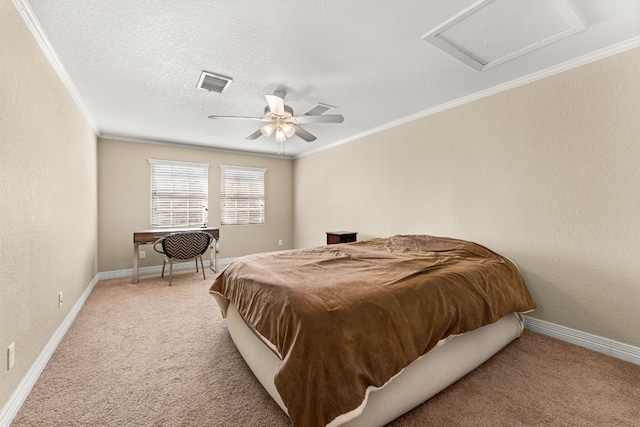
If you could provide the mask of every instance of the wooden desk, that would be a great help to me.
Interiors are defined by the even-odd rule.
[[[219,229],[210,227],[199,227],[195,228],[185,228],[157,229],[138,231],[133,233],[134,252],[133,253],[133,282],[134,284],[139,282],[139,246],[143,244],[153,244],[160,238],[168,235],[174,233],[193,231],[201,231],[206,232],[212,235],[215,241],[210,248],[210,268],[216,273],[218,269],[218,252],[217,250],[219,238]]]

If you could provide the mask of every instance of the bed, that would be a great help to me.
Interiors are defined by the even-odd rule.
[[[361,426],[383,425],[428,399],[477,367],[522,333],[521,313],[534,310],[535,303],[515,265],[506,258],[478,244],[462,240],[424,235],[401,235],[346,244],[252,255],[236,259],[216,279],[210,289],[227,321],[229,331],[242,356],[264,387],[290,418],[294,426]]]

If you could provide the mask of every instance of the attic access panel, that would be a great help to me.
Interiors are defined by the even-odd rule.
[[[570,0],[480,0],[422,37],[426,42],[430,43],[480,72],[486,70],[584,30],[585,26],[575,10]]]

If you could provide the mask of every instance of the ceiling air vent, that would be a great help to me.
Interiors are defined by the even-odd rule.
[[[231,78],[205,71],[203,71],[200,77],[197,87],[212,92],[210,91],[221,93],[225,91],[233,80]]]
[[[337,107],[325,104],[323,104],[319,103],[319,104],[310,110],[305,113],[305,115],[320,115],[328,111],[336,108]]]

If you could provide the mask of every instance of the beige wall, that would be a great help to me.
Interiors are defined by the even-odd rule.
[[[485,244],[517,261],[540,307],[533,315],[552,322],[640,347],[640,317],[636,315],[640,292],[640,142],[640,78],[640,48],[295,161],[187,148],[105,140],[98,143],[92,131],[9,0],[0,0],[0,270],[0,408],[5,404],[53,334],[98,271],[131,268],[131,232],[149,227],[149,157],[210,163],[210,225],[219,225],[219,164],[267,167],[267,224],[221,228],[221,257],[234,257],[249,253],[324,244],[326,230],[351,228],[364,238],[402,233],[427,233],[465,238]],[[16,365],[7,372],[6,347],[16,344]],[[149,257],[142,265],[159,265],[159,257]],[[64,292],[64,307],[57,307],[57,292]]]
[[[305,247],[323,244],[325,231],[333,229],[359,231],[359,239],[403,233],[422,233],[463,238],[482,243],[513,259],[519,265],[539,306],[533,317],[640,347],[640,317],[637,313],[640,300],[640,71],[640,49],[636,49],[557,75],[328,150],[295,160],[294,246]]]
[[[0,408],[4,406],[46,344],[97,273],[97,202],[96,137],[17,12],[9,0],[0,0],[0,290]],[[16,364],[7,372],[7,347],[15,342]],[[64,303],[62,308],[58,308],[58,292],[63,292]]]
[[[99,223],[99,271],[108,271],[132,268],[132,233],[136,230],[150,229],[150,158],[205,163],[209,164],[209,226],[220,227],[220,258],[229,258],[248,254],[291,248],[293,241],[293,160],[278,158],[235,154],[211,150],[100,139],[98,143]],[[220,164],[267,168],[265,176],[265,225],[220,226]],[[141,266],[162,265],[162,258],[153,249],[152,245],[145,245],[140,248],[146,252],[147,258],[140,261]],[[283,240],[283,246],[278,245],[279,240]]]

